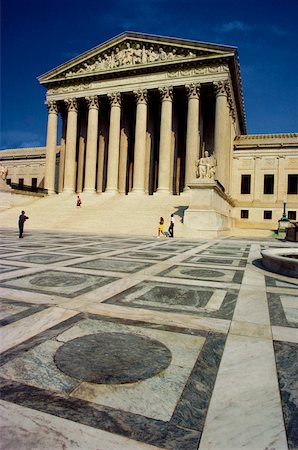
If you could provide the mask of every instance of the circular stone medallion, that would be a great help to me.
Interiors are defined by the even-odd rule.
[[[81,381],[85,381],[103,384],[113,384],[132,383],[152,377],[168,367],[172,358],[170,350],[163,344],[155,340],[127,333],[105,332],[98,332],[100,333],[80,337],[70,341],[61,346],[57,351],[54,357],[55,363],[60,370],[66,374]]]

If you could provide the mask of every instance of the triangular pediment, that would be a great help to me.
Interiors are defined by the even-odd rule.
[[[233,47],[165,37],[148,35],[137,33],[127,32],[108,41],[102,44],[56,68],[37,78],[42,84],[57,81],[74,79],[94,75],[127,70],[166,65],[171,65],[176,63],[214,57],[218,57],[233,53],[237,50]]]

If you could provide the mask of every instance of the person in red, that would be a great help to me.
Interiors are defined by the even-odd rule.
[[[79,194],[77,197],[77,207],[81,207],[81,200]]]
[[[27,219],[29,219],[30,218],[25,215],[25,211],[21,211],[21,215],[19,217],[19,223],[18,221],[19,229],[19,238],[23,238],[23,236],[24,224]]]

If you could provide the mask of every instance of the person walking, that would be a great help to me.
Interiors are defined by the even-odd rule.
[[[159,225],[158,229],[158,233],[157,238],[160,238],[161,233],[164,237],[165,236],[164,231],[164,221],[163,217],[160,217]]]
[[[77,197],[77,202],[76,206],[79,207],[81,207],[81,203],[82,203],[79,194]]]
[[[175,221],[173,213],[172,215],[171,213],[169,228],[168,227],[169,237],[173,238],[174,236],[174,225]]]
[[[23,238],[23,234],[24,226],[25,221],[29,219],[30,218],[25,215],[25,211],[21,211],[21,216],[20,214],[18,223],[19,229],[19,238]]]

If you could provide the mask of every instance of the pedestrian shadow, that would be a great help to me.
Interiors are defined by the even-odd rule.
[[[179,216],[181,219],[181,223],[183,223],[184,215],[185,210],[189,208],[189,206],[174,206],[175,209],[176,207],[176,212],[175,210],[174,215]]]

